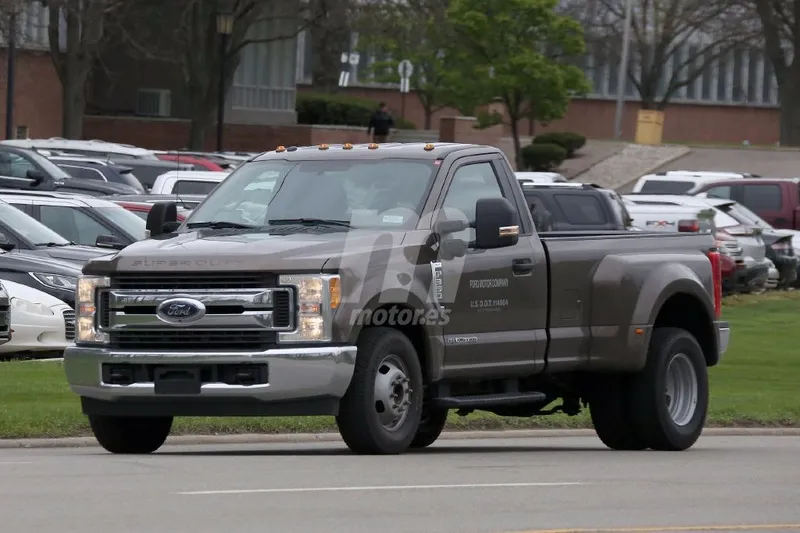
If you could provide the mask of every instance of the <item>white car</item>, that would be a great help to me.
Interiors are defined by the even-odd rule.
[[[150,194],[162,194],[179,195],[183,194],[196,195],[207,195],[212,190],[228,176],[230,172],[208,171],[190,171],[178,170],[176,171],[169,171],[158,176],[150,190]]]
[[[661,194],[678,195],[687,194],[704,184],[720,180],[735,179],[741,179],[758,176],[747,173],[720,172],[708,171],[696,171],[677,170],[645,175],[639,178],[632,189],[632,193]]]
[[[561,183],[569,181],[562,175],[554,172],[533,172],[521,171],[519,172],[515,172],[516,177],[520,182],[541,183]]]
[[[39,290],[3,279],[2,284],[8,295],[10,304],[11,340],[0,346],[0,354],[31,352],[61,352],[74,341],[75,327],[75,316],[73,308],[62,301]]]

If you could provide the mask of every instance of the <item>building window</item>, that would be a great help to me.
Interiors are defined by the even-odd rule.
[[[746,99],[743,75],[744,67],[746,59],[746,51],[742,49],[735,49],[732,54],[733,72],[732,80],[733,78],[732,98],[734,102],[744,102]]]
[[[776,103],[773,98],[773,91],[775,82],[774,71],[771,61],[765,59],[764,66],[764,73],[762,91],[763,104],[772,104]]]
[[[705,58],[704,61],[704,70],[702,76],[702,82],[701,99],[707,101],[712,99],[712,87],[714,79],[714,67],[716,62],[712,61],[713,53],[713,49],[707,49],[704,53]]]
[[[688,63],[684,72],[688,75],[692,74],[695,67],[696,59],[699,50],[697,45],[690,45],[688,48],[688,57],[685,61],[691,59],[692,63]],[[694,100],[698,97],[696,88],[697,86],[698,79],[702,80],[703,76],[702,75],[692,80],[686,88],[686,98],[689,100]],[[709,71],[706,67],[704,74]]]
[[[667,73],[667,87],[669,87],[669,83],[680,83],[684,81],[688,72],[683,64],[686,59],[685,51],[686,49],[685,45],[681,45],[676,48],[671,60],[672,67],[671,72]],[[685,99],[684,95],[686,92],[686,87],[681,87],[676,90],[672,98],[681,100]]]
[[[718,67],[717,86],[715,96],[716,100],[723,102],[728,101],[727,94],[728,85],[727,81],[728,73],[730,69],[730,55],[727,53],[720,56],[717,61]]]
[[[758,102],[759,94],[759,87],[758,87],[761,63],[764,61],[764,55],[762,51],[758,49],[753,48],[749,50],[749,60],[747,63],[747,69],[748,73],[747,80],[747,103],[754,103]]]

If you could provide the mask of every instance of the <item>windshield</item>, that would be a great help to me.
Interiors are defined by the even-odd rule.
[[[35,245],[43,245],[51,243],[62,245],[70,244],[70,242],[49,228],[20,210],[5,202],[0,202],[0,218],[6,226],[18,234],[24,239]]]
[[[719,209],[723,211],[738,221],[739,223],[752,225],[760,227],[764,229],[774,229],[773,226],[743,205],[738,203],[722,205]]]
[[[658,194],[673,194],[680,195],[690,190],[694,185],[694,183],[690,181],[671,181],[658,179],[646,180],[640,191],[641,193]]]
[[[144,220],[121,206],[109,206],[107,207],[94,208],[100,215],[114,223],[131,236],[138,240],[143,240],[146,236],[146,223],[145,221],[147,213]]]
[[[304,219],[322,219],[348,222],[355,228],[409,229],[415,225],[437,168],[431,160],[384,159],[380,160],[336,160],[292,162],[281,160],[272,160],[247,163],[239,167],[210,194],[204,203],[194,209],[187,222],[191,224],[214,222],[224,222],[254,226],[265,226],[276,221]]]
[[[70,179],[71,177],[68,173],[47,158],[35,151],[31,150],[26,154],[37,164],[42,168],[42,170],[57,180],[66,179]]]

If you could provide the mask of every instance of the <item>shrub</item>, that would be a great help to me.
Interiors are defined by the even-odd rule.
[[[368,99],[339,94],[309,93],[298,93],[296,97],[296,107],[298,124],[338,125],[366,127],[379,102]],[[395,126],[399,129],[416,129],[415,124],[395,116]]]
[[[558,144],[541,142],[523,147],[521,151],[521,158],[526,170],[531,171],[551,171],[557,168],[567,157],[567,150]]]
[[[567,153],[567,158],[574,157],[575,152],[584,146],[586,142],[586,138],[584,136],[571,132],[548,132],[535,137],[533,141],[534,144],[555,144],[564,148]]]

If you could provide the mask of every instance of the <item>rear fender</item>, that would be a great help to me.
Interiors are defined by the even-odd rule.
[[[711,294],[712,276],[710,262],[699,250],[697,254],[658,254],[610,255],[602,260],[594,274],[592,293],[591,332],[592,338],[589,361],[589,366],[592,370],[636,372],[644,367],[652,328],[664,303],[677,293],[691,296],[703,306],[705,316],[712,317],[714,312]]]

